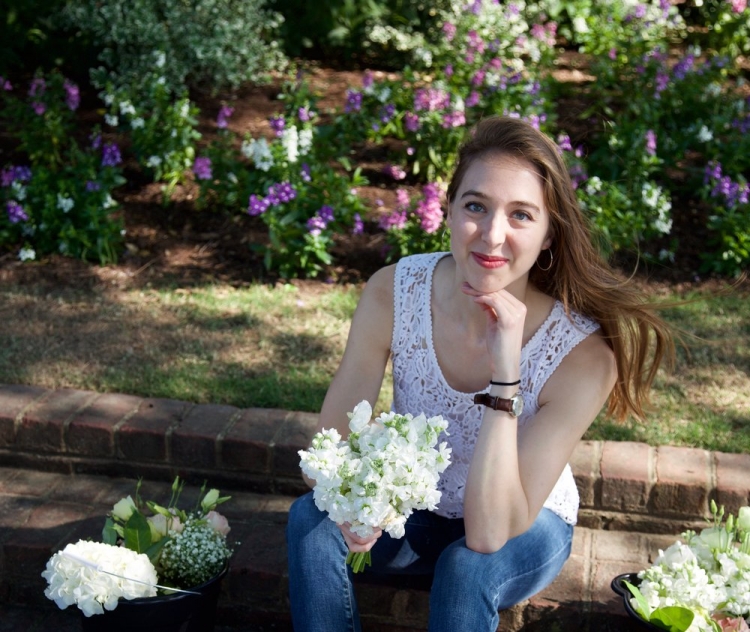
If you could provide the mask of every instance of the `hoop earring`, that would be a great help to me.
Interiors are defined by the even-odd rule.
[[[551,248],[548,248],[546,251],[548,252],[550,257],[550,261],[547,267],[542,267],[537,260],[536,263],[540,270],[546,272],[550,270],[553,264],[554,259],[553,254]]]

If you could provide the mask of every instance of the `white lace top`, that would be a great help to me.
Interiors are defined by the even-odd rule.
[[[423,412],[428,416],[441,415],[449,422],[447,442],[452,449],[452,462],[440,479],[439,486],[442,496],[436,513],[451,518],[462,517],[464,489],[470,463],[483,415],[483,406],[473,404],[474,393],[458,392],[448,384],[438,364],[433,344],[431,302],[433,272],[439,260],[449,253],[432,253],[401,258],[396,267],[394,294],[394,330],[391,348],[393,367],[394,396],[393,409],[402,414]],[[539,410],[538,396],[547,380],[570,350],[600,326],[593,320],[575,313],[567,316],[560,302],[556,302],[548,318],[522,349],[520,390],[524,393],[525,407],[517,422],[522,426]],[[570,524],[576,524],[579,498],[571,467],[567,465],[544,505]]]

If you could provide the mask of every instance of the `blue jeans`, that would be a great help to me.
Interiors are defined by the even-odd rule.
[[[499,622],[498,610],[506,609],[534,595],[552,582],[569,556],[574,528],[548,509],[543,509],[528,531],[508,541],[503,548],[493,554],[477,553],[467,548],[463,520],[445,518],[426,511],[414,512],[409,519],[402,539],[394,539],[384,533],[372,549],[372,566],[366,572],[394,574],[434,574],[430,598],[429,632],[494,632]],[[295,632],[357,632],[361,629],[350,569],[345,562],[348,550],[339,527],[315,506],[311,492],[295,500],[290,510],[287,528],[288,563],[292,619]]]

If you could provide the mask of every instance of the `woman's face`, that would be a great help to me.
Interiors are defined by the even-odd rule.
[[[474,161],[467,170],[450,206],[447,224],[451,230],[451,250],[464,281],[480,292],[490,292],[515,287],[522,291],[528,278],[528,273],[542,250],[551,245],[549,214],[545,206],[541,178],[532,164],[525,160],[501,154],[491,154]]]

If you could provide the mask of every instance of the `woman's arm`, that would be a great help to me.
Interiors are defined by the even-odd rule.
[[[393,296],[394,266],[389,266],[375,273],[365,286],[357,306],[351,325],[343,358],[327,392],[319,417],[318,430],[334,428],[345,438],[349,433],[349,419],[347,415],[361,400],[367,400],[373,407],[378,398],[389,356],[392,336],[394,303]],[[305,477],[306,482],[312,487],[314,483]]]
[[[540,393],[538,413],[518,432],[517,420],[507,413],[490,409],[485,410],[468,477],[464,505],[467,546],[476,551],[489,553],[499,550],[507,540],[524,532],[531,526],[557,481],[581,437],[603,406],[617,379],[617,372],[613,353],[599,334],[593,334],[576,346],[560,364]],[[491,393],[505,397],[513,395],[515,387],[492,387]]]

